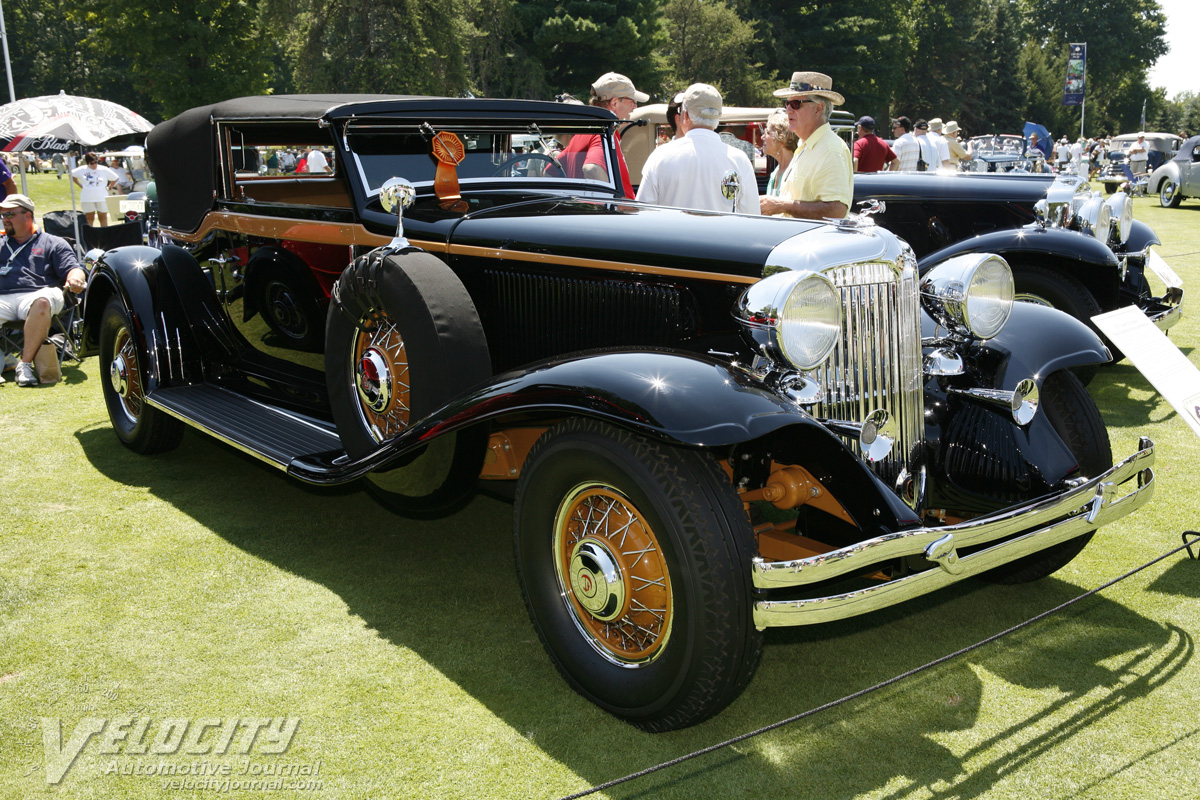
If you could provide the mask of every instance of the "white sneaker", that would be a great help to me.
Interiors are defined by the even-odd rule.
[[[16,367],[16,382],[19,387],[28,387],[38,385],[38,380],[34,372],[32,364],[28,362],[19,361]]]

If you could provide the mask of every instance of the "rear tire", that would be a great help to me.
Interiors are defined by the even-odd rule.
[[[1107,429],[1094,402],[1079,379],[1070,371],[1062,370],[1052,374],[1044,381],[1041,391],[1042,411],[1078,461],[1078,477],[1092,478],[1112,467],[1112,454]],[[1069,563],[1091,540],[1093,533],[1088,533],[1014,561],[986,573],[982,576],[993,583],[1009,585],[1032,582],[1048,576]]]
[[[571,418],[543,435],[526,460],[518,486],[515,513],[515,550],[520,582],[533,625],[557,669],[575,690],[609,712],[647,731],[666,731],[693,725],[715,714],[737,697],[749,682],[761,657],[762,634],[753,628],[750,562],[755,548],[748,519],[727,477],[706,452],[665,445],[599,422]]]
[[[1160,188],[1159,194],[1160,204],[1162,208],[1177,208],[1183,199],[1177,184],[1169,178],[1165,178]]]
[[[145,372],[149,359],[133,333],[136,329],[121,300],[114,296],[102,312],[99,339],[99,356],[101,364],[107,364],[109,373],[102,381],[102,392],[114,432],[125,446],[138,453],[145,455],[168,451],[178,446],[185,428],[182,422],[145,403]]]

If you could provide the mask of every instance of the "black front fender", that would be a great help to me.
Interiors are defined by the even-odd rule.
[[[316,483],[340,482],[382,468],[430,443],[433,439],[482,422],[534,424],[549,423],[567,416],[586,416],[605,421],[675,445],[718,448],[754,443],[788,452],[799,463],[820,460],[820,473],[838,476],[840,496],[855,497],[855,506],[869,507],[877,522],[887,525],[914,524],[912,513],[833,433],[798,406],[724,362],[687,352],[638,350],[582,353],[497,376],[387,441],[365,456],[353,462],[316,461],[292,462],[288,472],[303,480]]]
[[[1014,303],[1011,317],[999,335],[989,340],[978,342],[969,350],[968,357],[974,375],[981,380],[987,376],[993,376],[994,384],[990,388],[1012,390],[1025,378],[1034,378],[1040,387],[1046,376],[1058,370],[1111,361],[1111,354],[1094,331],[1078,320],[1058,310],[1030,303]]]

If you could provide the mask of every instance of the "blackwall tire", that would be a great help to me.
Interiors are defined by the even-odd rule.
[[[1071,371],[1063,370],[1052,374],[1044,382],[1041,391],[1041,413],[1045,413],[1055,429],[1076,457],[1079,464],[1078,477],[1092,478],[1112,467],[1112,454],[1107,429],[1094,402],[1081,382]],[[998,584],[1020,584],[1035,581],[1048,576],[1069,563],[1090,541],[1093,534],[1089,533],[1017,560],[983,574],[984,578]]]
[[[727,706],[748,684],[761,656],[762,636],[753,626],[750,570],[754,541],[746,514],[725,474],[707,452],[669,446],[595,421],[571,419],[544,433],[524,464],[517,491],[515,514],[515,549],[520,582],[533,625],[557,669],[577,692],[618,717],[648,731],[674,730],[698,723]]]
[[[259,301],[262,316],[270,329],[281,339],[285,346],[309,352],[320,352],[324,345],[326,314],[322,298],[315,297],[311,287],[283,265],[270,264],[262,280],[262,295]]]
[[[377,252],[358,258],[339,277],[327,316],[325,360],[330,403],[343,445],[350,457],[358,458],[422,419],[459,394],[491,376],[491,364],[486,341],[476,308],[459,279],[442,261],[425,252],[413,250],[382,256]],[[421,516],[445,513],[470,495],[475,486],[486,447],[486,430],[471,428],[439,438],[395,467],[367,475],[367,489],[390,509],[409,515]]]
[[[136,339],[135,327],[121,300],[114,296],[102,312],[99,339],[99,359],[109,372],[102,380],[102,391],[109,417],[115,433],[124,445],[135,452],[146,455],[168,451],[178,446],[185,428],[182,422],[146,404],[144,387],[148,357]]]
[[[1072,277],[1039,266],[1012,264],[1016,301],[1030,302],[1048,306],[1064,312],[1094,329],[1091,318],[1101,312],[1099,304],[1092,293],[1082,284]],[[1085,385],[1091,383],[1101,366],[1093,364],[1076,368],[1075,372]],[[1110,346],[1115,361],[1123,356]]]

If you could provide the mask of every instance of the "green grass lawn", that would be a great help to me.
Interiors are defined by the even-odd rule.
[[[199,766],[254,770],[288,765],[320,788],[236,788],[222,795],[279,798],[555,798],[618,777],[838,698],[968,645],[1065,601],[1176,546],[1182,530],[1200,526],[1196,465],[1200,442],[1128,363],[1105,369],[1092,385],[1119,458],[1134,451],[1138,435],[1152,435],[1158,446],[1158,495],[1147,507],[1101,532],[1075,561],[1052,578],[1022,587],[998,587],[974,580],[897,608],[837,624],[768,631],[762,667],[744,695],[715,719],[682,732],[647,735],[607,715],[570,690],[553,669],[527,619],[514,574],[509,504],[482,496],[445,520],[411,521],[389,514],[359,490],[315,491],[193,430],[171,454],[142,458],[125,449],[111,432],[100,390],[104,367],[92,358],[53,387],[0,386],[0,486],[0,798],[133,798],[210,796],[213,789],[164,789],[163,781],[196,778],[122,773]],[[1200,749],[1200,662],[1193,663],[1200,626],[1200,565],[1180,554],[1048,620],[897,685],[763,736],[610,791],[611,798],[1195,798]],[[43,720],[60,721],[64,747],[82,720],[149,717],[146,755],[129,754],[129,743],[92,738],[58,784],[48,784]],[[1159,249],[1193,292],[1200,291],[1200,201],[1170,211],[1140,199],[1135,209],[1164,239]],[[286,754],[263,753],[270,736],[248,743],[239,726],[226,754],[183,753],[172,718],[210,727],[193,749],[210,748],[224,727],[247,719],[300,720]],[[1171,337],[1195,363],[1200,314],[1194,301]],[[35,177],[40,210],[58,202],[53,175]]]

